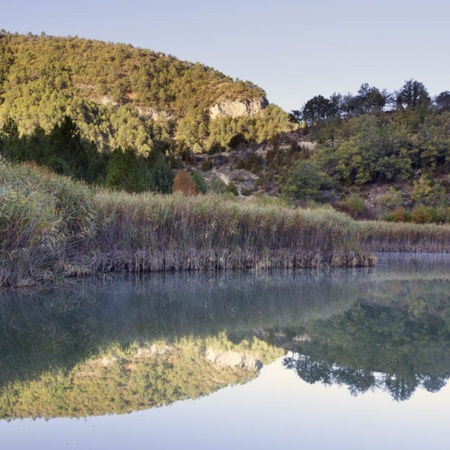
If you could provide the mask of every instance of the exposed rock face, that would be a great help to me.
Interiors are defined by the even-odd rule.
[[[249,100],[247,99],[231,101],[232,100],[225,100],[218,103],[209,109],[209,114],[211,119],[222,117],[230,117],[234,118],[244,116],[250,116],[255,114],[259,112],[268,106],[268,100],[264,97]]]
[[[262,366],[262,363],[254,358],[253,356],[247,353],[243,354],[233,351],[228,351],[217,353],[212,349],[208,348],[205,355],[206,359],[215,364],[219,366],[226,367],[232,367],[241,368],[247,370],[260,370]]]
[[[136,109],[139,115],[140,116],[146,119],[152,119],[153,121],[157,121],[161,119],[171,119],[171,116],[165,111],[158,111],[150,107],[136,107]]]

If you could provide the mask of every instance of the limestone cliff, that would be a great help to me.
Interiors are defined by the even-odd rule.
[[[234,100],[224,100],[217,103],[209,109],[209,115],[211,119],[222,117],[230,117],[234,118],[249,115],[253,115],[263,110],[269,103],[265,97],[259,97],[261,98]]]

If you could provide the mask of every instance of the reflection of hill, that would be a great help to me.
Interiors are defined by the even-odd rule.
[[[379,268],[329,271],[199,274],[153,274],[149,276],[96,281],[91,279],[75,285],[29,292],[18,291],[0,296],[0,416],[4,418],[39,416],[77,416],[121,412],[161,405],[180,399],[202,396],[228,384],[243,382],[256,376],[254,361],[249,355],[265,363],[277,358],[285,349],[295,352],[286,358],[286,365],[296,370],[302,378],[310,382],[337,383],[347,385],[354,394],[376,387],[386,389],[398,400],[408,398],[418,385],[435,392],[445,384],[450,372],[450,356],[447,351],[450,338],[450,279],[447,261],[426,260],[410,261],[407,265],[385,264],[381,258]]]
[[[339,286],[340,278],[349,279],[344,271],[336,277],[326,273],[307,272],[303,275],[282,273],[276,275],[234,274],[209,275],[193,274],[156,274],[149,277],[102,283],[87,282],[72,288],[41,290],[28,293],[16,292],[1,299],[0,352],[0,377],[3,388],[0,403],[1,417],[49,416],[99,414],[110,412],[121,412],[163,404],[187,397],[195,398],[227,385],[253,378],[257,372],[232,366],[239,355],[250,355],[266,363],[282,355],[282,351],[258,339],[254,335],[269,336],[288,324],[300,324],[312,318],[327,317],[346,309],[356,300],[357,289],[348,285]],[[217,355],[215,364],[211,362],[211,354]],[[166,350],[154,351],[156,345]],[[233,336],[234,344],[227,336]]]
[[[0,418],[7,419],[31,417],[76,417],[105,414],[122,413],[159,406],[188,398],[198,398],[225,386],[245,382],[255,377],[257,373],[255,364],[242,367],[238,366],[230,357],[243,356],[242,360],[252,361],[248,354],[273,359],[282,355],[280,351],[262,342],[255,340],[235,346],[222,335],[207,339],[184,339],[170,345],[162,341],[147,346],[139,347],[135,344],[125,348],[112,348],[97,357],[90,358],[69,369],[59,368],[42,373],[33,380],[9,382],[3,387],[0,397]],[[221,362],[213,363],[208,357],[212,348],[219,355],[228,355],[228,361],[224,356]],[[232,351],[224,351],[224,346]]]
[[[133,342],[146,342],[160,339],[169,342],[188,336],[203,337],[213,336],[225,330],[237,340],[256,334],[254,330],[276,331],[287,326],[297,326],[311,319],[330,316],[346,309],[357,299],[359,286],[342,282],[358,276],[341,272],[339,276],[323,273],[308,272],[303,275],[283,273],[268,275],[234,273],[230,274],[155,274],[147,277],[101,283],[87,282],[72,288],[41,290],[29,293],[17,292],[4,297],[0,303],[0,337],[2,344],[0,348],[0,380],[14,379],[27,373],[35,373],[56,366],[69,367],[112,346],[126,346]]]

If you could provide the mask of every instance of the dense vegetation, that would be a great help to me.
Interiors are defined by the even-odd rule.
[[[17,122],[19,134],[34,134],[37,127],[48,133],[66,115],[70,116],[80,128],[82,137],[102,151],[132,147],[137,154],[146,156],[152,150],[167,151],[175,153],[185,150],[196,152],[229,147],[237,139],[260,142],[279,132],[288,130],[290,126],[287,113],[272,105],[262,110],[266,103],[264,91],[250,82],[236,81],[211,68],[178,60],[172,56],[121,44],[115,44],[73,37],[64,38],[49,36],[20,35],[2,32],[0,36],[0,126],[9,118]],[[227,101],[247,105],[254,101],[261,103],[261,112],[252,116],[211,118],[209,108]]]
[[[330,199],[330,189],[342,193],[354,191],[360,194],[338,204],[339,195],[334,195],[337,206],[356,215],[364,215],[364,200],[374,203],[368,196],[375,186],[390,185],[389,189],[377,198],[378,204],[371,205],[378,215],[390,220],[424,223],[431,222],[450,222],[449,198],[450,182],[448,175],[450,164],[450,91],[443,92],[432,99],[424,85],[417,81],[409,80],[394,94],[363,83],[357,95],[346,95],[334,94],[327,99],[319,95],[306,102],[301,111],[293,111],[292,118],[304,124],[304,132],[318,143],[313,153],[304,155],[308,162],[300,162],[292,168],[283,189],[285,196],[301,200],[312,199],[321,201],[325,192]]]
[[[331,210],[304,211],[276,206],[260,206],[256,203],[225,202],[222,196],[193,197],[156,195],[147,193],[136,195],[91,189],[82,184],[32,165],[16,166],[0,161],[0,280],[2,285],[15,285],[28,280],[54,278],[58,273],[67,275],[103,271],[121,271],[180,270],[286,267],[298,268],[324,265],[329,266],[370,264],[371,259],[366,257],[355,240],[356,225],[350,218]]]

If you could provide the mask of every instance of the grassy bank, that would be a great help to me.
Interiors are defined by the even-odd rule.
[[[11,165],[0,161],[0,286],[30,285],[37,282],[98,272],[181,270],[208,270],[329,267],[371,265],[372,259],[360,249],[357,239],[358,225],[346,216],[331,210],[296,210],[273,205],[263,206],[250,202],[242,203],[215,196],[184,197],[147,194],[136,195],[92,189],[82,184],[32,165]]]
[[[216,270],[284,268],[291,269],[325,267],[366,266],[373,263],[369,251],[450,251],[450,226],[402,224],[381,222],[357,222],[345,215],[330,209],[300,210],[273,204],[263,206],[253,201],[241,202],[214,195],[192,197],[145,194],[134,195],[95,189],[32,165],[11,165],[0,161],[0,286],[19,286],[94,273],[163,271],[174,270]]]

